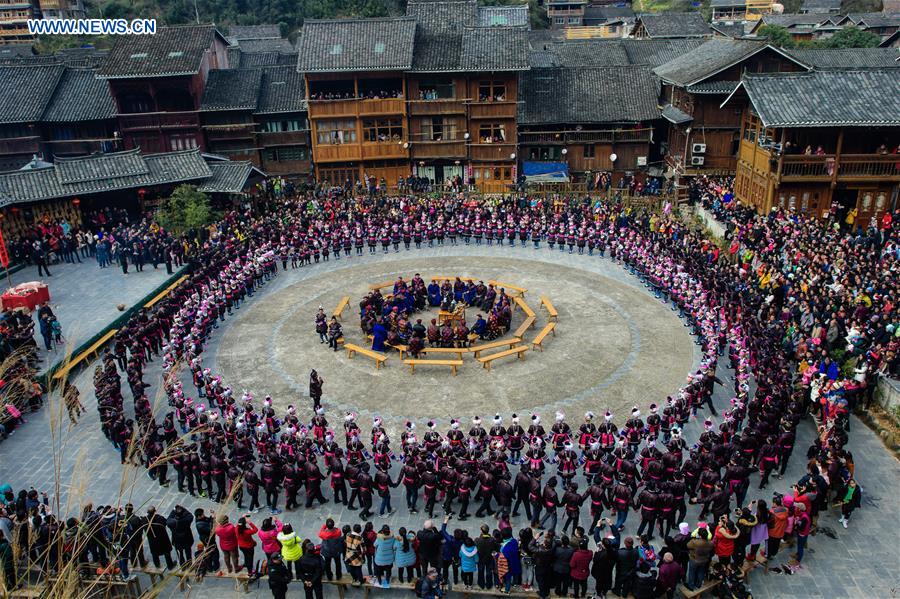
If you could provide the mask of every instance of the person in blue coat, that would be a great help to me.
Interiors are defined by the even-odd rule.
[[[432,280],[432,282],[428,285],[427,289],[427,293],[430,306],[435,307],[440,306],[442,298],[441,293],[440,287],[436,281]]]
[[[465,532],[460,529],[455,530],[451,535],[447,530],[447,525],[450,519],[449,514],[444,520],[443,524],[440,531],[445,541],[442,547],[442,570],[441,575],[443,579],[449,583],[449,569],[452,565],[453,573],[453,585],[458,584],[459,576],[459,563],[458,558]]]
[[[463,584],[467,590],[472,588],[476,571],[478,566],[478,549],[473,540],[467,535],[463,540],[462,546],[459,551],[460,569],[462,573]]]
[[[385,341],[387,337],[387,331],[380,320],[376,322],[373,328],[373,339],[372,350],[380,352],[385,352]]]
[[[484,337],[484,335],[487,329],[487,323],[481,314],[477,314],[476,321],[471,329],[473,333],[478,335],[482,340]]]

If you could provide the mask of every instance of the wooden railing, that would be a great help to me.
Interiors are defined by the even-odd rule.
[[[521,144],[555,144],[564,145],[570,143],[604,143],[627,142],[649,142],[652,129],[646,128],[640,129],[620,129],[577,131],[543,132],[518,132],[518,139]]]
[[[314,155],[316,162],[356,161],[360,159],[361,154],[360,149],[360,144],[352,144],[330,145],[323,145],[319,144],[314,146]]]
[[[310,100],[308,103],[308,109],[309,117],[313,118],[322,117],[349,117],[357,115],[357,100],[353,99],[347,99],[345,100]]]
[[[30,137],[13,138],[5,139],[0,139],[0,154],[35,153],[39,152],[39,142],[40,138],[36,136]]]
[[[408,159],[409,155],[408,149],[404,148],[402,144],[393,141],[381,143],[361,143],[362,159]]]
[[[75,140],[50,140],[46,143],[49,143],[53,154],[57,156],[86,155],[101,151],[103,141],[113,141],[112,139],[106,140]]]
[[[470,113],[470,118],[477,119],[498,118],[503,119],[516,117],[517,106],[516,102],[503,101],[503,102],[493,101],[495,102],[471,102],[469,105]]]
[[[268,132],[261,132],[258,134],[259,144],[264,147],[268,146],[285,145],[306,145],[309,141],[309,130],[302,130],[300,131]]]
[[[157,113],[127,114],[119,114],[119,121],[122,128],[130,130],[143,129],[178,128],[191,127],[199,127],[199,116],[198,112],[159,112]]]
[[[512,160],[511,154],[515,153],[515,144],[511,143],[494,143],[476,144],[469,144],[470,159],[474,160],[497,161],[503,161]]]
[[[900,179],[900,156],[875,154],[845,154],[838,157],[832,154],[823,155],[787,155],[781,157],[781,180],[798,180],[829,179],[834,176],[837,180],[868,179]]]
[[[387,99],[368,99],[359,101],[359,115],[388,114],[405,114],[406,101],[402,98],[389,98]]]
[[[465,158],[467,154],[465,141],[461,140],[431,141],[414,141],[410,144],[412,149],[411,154],[413,159],[438,158]]]
[[[413,116],[420,115],[466,114],[466,108],[465,101],[460,99],[439,99],[435,100],[413,100],[409,102],[409,114]]]

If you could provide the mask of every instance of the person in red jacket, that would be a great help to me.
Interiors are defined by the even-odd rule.
[[[588,541],[585,539],[580,542],[578,549],[572,555],[570,559],[570,574],[573,584],[574,597],[577,599],[586,596],[587,592],[587,580],[590,574],[591,567],[593,556],[593,552],[588,549]]]
[[[258,532],[258,528],[249,520],[249,512],[239,519],[237,527],[235,529],[237,545],[244,559],[244,567],[247,573],[251,575],[254,573],[254,557],[256,541],[253,537]]]
[[[217,527],[215,533],[219,541],[219,546],[224,556],[225,565],[228,573],[233,573],[237,572],[239,568],[238,561],[238,549],[236,527],[230,523],[227,516],[221,516]]]

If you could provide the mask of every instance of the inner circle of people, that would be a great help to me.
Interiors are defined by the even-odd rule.
[[[165,300],[133,317],[95,371],[94,382],[103,431],[125,461],[141,462],[161,485],[168,486],[170,462],[180,491],[224,501],[229,497],[278,514],[281,497],[287,510],[327,503],[324,486],[334,500],[371,518],[377,495],[379,515],[393,514],[392,489],[402,486],[409,513],[443,511],[463,519],[497,512],[516,517],[522,508],[530,523],[555,530],[560,507],[565,518],[561,531],[578,529],[582,504],[590,505],[589,533],[599,540],[602,527],[619,534],[633,510],[640,519],[639,533],[667,535],[682,523],[688,504],[702,504],[701,519],[713,513],[713,528],[744,502],[753,473],[759,472],[759,488],[765,488],[771,475],[783,476],[794,449],[797,425],[810,408],[810,389],[794,387],[790,353],[768,332],[784,298],[772,302],[746,282],[749,265],[719,262],[719,249],[669,213],[637,212],[620,204],[577,200],[566,204],[508,199],[489,204],[403,198],[352,198],[339,196],[315,203],[302,199],[284,202],[281,211],[256,217],[237,211],[227,213],[194,261],[194,271]],[[699,370],[689,374],[683,388],[643,410],[637,405],[627,414],[614,414],[604,408],[575,415],[534,413],[463,415],[448,422],[406,423],[393,439],[380,415],[365,423],[353,412],[327,413],[327,383],[313,370],[310,377],[311,418],[293,404],[278,414],[267,396],[260,403],[249,390],[239,395],[201,361],[203,350],[214,330],[284,270],[378,252],[445,245],[510,246],[520,245],[611,260],[627,269],[682,318],[703,352]],[[509,305],[503,293],[479,283],[423,288],[421,277],[395,285],[394,300],[411,290],[403,301],[445,307],[470,300],[490,317],[472,329],[481,338],[509,329]],[[810,485],[827,472],[838,495],[845,491],[854,460],[847,448],[847,403],[831,397],[817,406],[823,422],[810,456],[816,459]],[[377,295],[369,295],[361,306],[361,325],[375,336],[375,347],[405,333],[422,340],[422,324],[393,327],[401,312],[392,308],[379,325]],[[170,406],[159,423],[147,395],[143,372],[146,362],[161,354],[165,374],[163,385]],[[333,317],[323,331],[321,310],[315,324],[322,341],[336,348],[342,325]],[[716,385],[732,385],[733,396],[721,417],[714,410],[712,395]],[[124,413],[120,371],[126,375],[134,401],[134,420]],[[682,430],[694,418],[703,418],[703,433],[689,446]],[[722,357],[735,374],[727,384],[716,375]],[[459,339],[433,335],[426,326],[424,340],[448,344]],[[179,379],[181,364],[189,366],[192,385]],[[806,507],[817,516],[821,501]],[[799,497],[812,487],[796,488]]]

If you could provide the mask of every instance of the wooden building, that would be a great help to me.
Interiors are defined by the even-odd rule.
[[[771,72],[808,70],[806,65],[777,48],[760,41],[714,38],[653,70],[663,83],[661,103],[663,107],[662,115],[669,123],[666,156],[667,164],[679,173],[688,176],[709,173],[730,173],[735,171],[741,128],[741,109],[733,106],[721,107],[722,102],[735,88],[743,73]]]
[[[858,210],[857,222],[864,226],[885,211],[896,208],[900,174],[900,96],[897,92],[900,75],[899,69],[853,71],[815,71],[804,73],[746,74],[722,106],[742,109],[741,141],[736,172],[735,191],[737,198],[765,213],[775,206],[806,214],[823,216],[836,204],[840,217],[853,207]]]
[[[709,25],[699,12],[668,12],[666,13],[646,13],[637,17],[631,36],[639,39],[652,38],[685,38],[708,37],[713,36]]]
[[[35,154],[41,154],[41,120],[65,71],[63,65],[48,65],[44,66],[8,66],[0,67],[0,79],[3,83],[0,89],[0,171],[17,169],[29,162]]]
[[[486,191],[503,191],[514,181],[516,160],[516,105],[518,73],[528,68],[526,30],[523,26],[492,25],[515,17],[481,16],[475,1],[410,3],[407,18],[306,21],[299,43],[299,71],[305,75],[313,154],[317,179],[341,185],[373,177],[391,186],[414,173],[438,184],[457,175]]]
[[[67,68],[60,79],[49,104],[41,120],[43,155],[47,158],[82,156],[102,152],[111,152],[119,149],[120,140],[116,135],[116,108],[106,82],[97,78],[95,69],[79,68]]]
[[[209,71],[228,67],[225,38],[211,25],[161,27],[154,36],[118,36],[97,75],[107,81],[117,108],[117,126],[126,148],[141,148],[144,152],[152,153],[205,147],[200,124],[200,112],[201,100]]]

